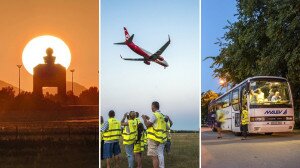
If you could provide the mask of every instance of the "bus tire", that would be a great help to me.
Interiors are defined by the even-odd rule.
[[[270,135],[270,136],[274,133],[270,132],[272,133],[265,133],[265,135]]]

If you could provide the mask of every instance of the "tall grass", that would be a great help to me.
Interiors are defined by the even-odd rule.
[[[171,152],[169,155],[165,154],[165,167],[168,168],[198,168],[199,166],[199,133],[173,133],[171,142],[172,142],[171,148]],[[121,168],[125,168],[128,167],[126,153],[125,155],[125,150],[123,145],[121,145]],[[151,168],[152,166],[152,161],[150,157],[149,158],[145,152],[143,154],[143,158],[142,163],[144,168]],[[104,159],[101,162],[101,167],[104,168],[106,167],[106,163]]]

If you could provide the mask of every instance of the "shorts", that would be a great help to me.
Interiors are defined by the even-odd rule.
[[[221,128],[222,122],[216,122],[216,127]]]
[[[121,151],[120,147],[119,142],[115,142],[109,143],[104,142],[103,153],[103,159],[105,159],[112,158],[112,157],[117,155],[121,153]]]
[[[147,156],[158,156],[158,148],[159,142],[153,141],[155,140],[148,139],[148,145]]]
[[[241,125],[241,132],[248,132],[248,124],[244,125]]]

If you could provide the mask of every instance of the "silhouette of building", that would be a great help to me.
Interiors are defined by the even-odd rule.
[[[44,60],[45,64],[40,64],[35,67],[34,66],[33,79],[33,93],[38,95],[42,95],[43,93],[43,87],[57,87],[57,92],[58,96],[63,97],[67,96],[66,95],[66,68],[59,64],[55,64],[55,58],[57,58],[52,55],[53,53],[53,49],[51,48],[47,48],[46,52],[47,54],[48,55],[44,57]]]

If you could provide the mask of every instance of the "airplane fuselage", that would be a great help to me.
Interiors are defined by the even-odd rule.
[[[126,44],[132,51],[141,56],[145,58],[145,64],[148,64],[149,66],[150,62],[148,62],[153,60],[150,60],[150,56],[153,54],[149,52],[133,43],[134,42],[126,42]],[[162,58],[164,57],[159,56],[159,59],[154,60],[153,62],[155,62],[160,65],[166,67],[168,67],[169,66],[167,62]]]

